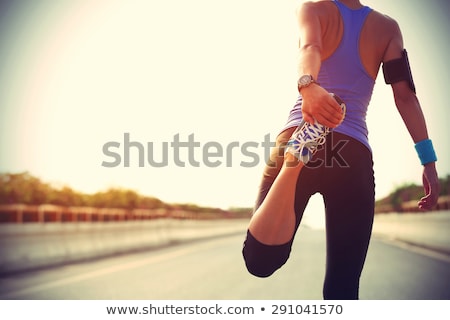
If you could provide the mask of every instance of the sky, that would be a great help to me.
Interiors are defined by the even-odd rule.
[[[57,186],[67,185],[78,191],[90,193],[113,187],[128,188],[170,203],[190,203],[221,208],[253,206],[268,147],[284,124],[296,98],[298,28],[294,11],[301,1],[235,0],[169,0],[91,1],[21,0],[1,2],[0,15],[0,172],[27,172]],[[419,98],[438,157],[437,169],[441,177],[450,174],[448,109],[447,98],[449,79],[449,24],[447,20],[450,4],[445,0],[366,0],[365,4],[389,15],[399,22],[408,52]],[[395,107],[390,87],[385,85],[380,71],[368,114],[369,138],[373,151],[377,198],[384,197],[397,186],[407,183],[421,183],[422,170],[411,139]],[[314,197],[310,206],[315,209],[321,202]]]

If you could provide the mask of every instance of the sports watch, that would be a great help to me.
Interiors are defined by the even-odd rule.
[[[304,75],[300,77],[298,81],[298,91],[299,91],[303,88],[307,87],[312,83],[317,83],[312,76],[313,75]]]

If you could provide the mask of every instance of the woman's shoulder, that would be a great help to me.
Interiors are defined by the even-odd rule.
[[[296,10],[297,14],[309,14],[322,15],[326,15],[331,12],[337,10],[336,6],[333,2],[332,0],[318,0],[314,1],[309,1],[303,2],[298,5]]]
[[[380,12],[376,10],[372,10],[371,17],[372,23],[374,23],[379,27],[383,29],[389,29],[393,31],[394,31],[400,28],[399,27],[397,21],[393,18],[386,14]]]

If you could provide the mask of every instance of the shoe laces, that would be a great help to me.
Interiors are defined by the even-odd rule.
[[[295,155],[299,158],[304,162],[308,162],[310,157],[317,151],[318,146],[323,145],[326,141],[326,137],[330,130],[329,128],[325,126],[318,123],[317,120],[313,125],[303,120],[303,122],[293,134],[288,142],[286,151],[291,153]]]

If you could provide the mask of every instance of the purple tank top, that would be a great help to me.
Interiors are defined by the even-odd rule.
[[[333,130],[353,137],[364,144],[370,150],[371,150],[368,140],[368,131],[366,123],[366,116],[367,110],[372,94],[375,82],[365,69],[362,64],[359,53],[359,39],[361,30],[368,15],[373,9],[365,7],[355,10],[349,8],[338,1],[332,1],[337,5],[343,20],[344,30],[342,39],[338,47],[330,57],[322,62],[317,82],[328,91],[337,94],[346,104],[346,115],[343,123]],[[301,109],[302,97],[300,95],[295,106],[291,111],[288,120],[284,129],[298,125],[302,119]]]

